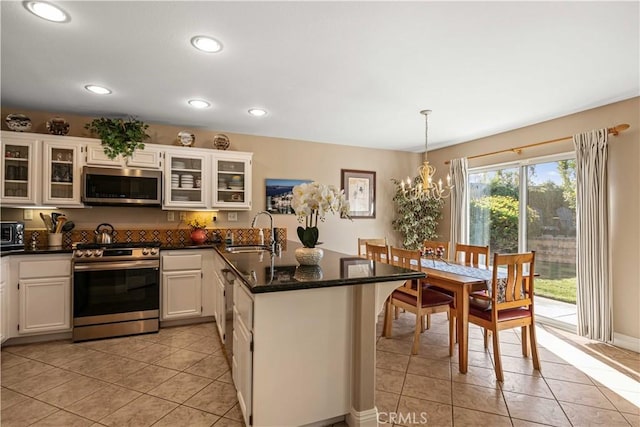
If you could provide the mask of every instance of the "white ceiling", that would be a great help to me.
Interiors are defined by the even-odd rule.
[[[168,2],[52,1],[71,15],[71,21],[60,25],[35,17],[17,1],[1,1],[1,104],[37,110],[100,116],[133,115],[148,122],[224,131],[368,147],[424,151],[424,123],[420,109],[433,109],[429,122],[429,149],[441,147],[532,124],[639,95],[639,2],[211,2]],[[211,35],[224,44],[223,52],[209,55],[193,49],[189,42],[194,35]],[[82,88],[89,83],[105,85],[114,91],[110,96],[95,96]],[[213,103],[211,108],[199,111],[185,104],[189,98],[203,98]],[[264,107],[270,114],[257,119],[246,114],[250,107]]]

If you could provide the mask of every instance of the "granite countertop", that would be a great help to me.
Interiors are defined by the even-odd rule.
[[[73,253],[73,250],[71,246],[54,247],[40,246],[34,249],[27,245],[22,249],[0,249],[0,257],[11,255],[32,255]],[[213,241],[212,242],[208,242],[199,245],[195,245],[191,242],[179,243],[165,244],[160,247],[161,250],[205,249],[212,249],[218,246],[221,242]]]
[[[295,248],[302,247],[300,243],[287,241],[287,250],[283,250],[280,256],[271,256],[270,252],[256,253],[228,253],[224,251],[224,245],[219,246],[218,250],[242,281],[252,293],[261,293],[318,288],[421,278],[426,277],[425,273],[406,269],[328,250],[324,249],[324,256],[318,266],[299,266],[295,258]]]

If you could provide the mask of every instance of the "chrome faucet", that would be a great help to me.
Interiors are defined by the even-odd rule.
[[[271,240],[269,245],[271,249],[272,254],[275,253],[276,246],[276,242],[275,229],[273,225],[273,218],[271,214],[267,211],[259,211],[254,217],[252,221],[251,226],[253,228],[255,228],[257,221],[258,217],[263,214],[267,215],[269,217],[270,221],[271,236],[270,237]]]

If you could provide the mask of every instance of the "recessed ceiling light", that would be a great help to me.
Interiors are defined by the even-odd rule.
[[[191,44],[196,48],[202,51],[209,53],[216,53],[222,50],[222,44],[218,41],[210,37],[206,36],[196,36],[191,39]]]
[[[248,110],[248,113],[253,116],[257,117],[261,117],[266,115],[267,113],[267,111],[263,109],[257,108],[253,108]]]
[[[187,102],[194,108],[202,109],[210,107],[210,103],[204,100],[196,99],[192,99]]]
[[[85,89],[91,92],[96,94],[103,95],[111,94],[113,92],[109,89],[101,86],[95,85],[87,85],[86,84]]]
[[[39,17],[49,21],[61,23],[70,21],[70,18],[68,14],[58,7],[52,4],[46,2],[38,1],[26,1],[22,4],[32,13]]]

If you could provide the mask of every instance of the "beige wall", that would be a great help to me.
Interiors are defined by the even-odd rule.
[[[421,161],[421,155],[397,151],[367,149],[329,144],[238,134],[220,131],[151,124],[148,133],[152,136],[149,142],[161,144],[174,144],[177,133],[182,130],[191,130],[196,136],[196,147],[211,148],[214,134],[223,132],[229,136],[231,141],[230,150],[253,152],[253,211],[239,211],[238,222],[228,222],[226,212],[217,212],[218,220],[214,226],[211,221],[212,213],[205,213],[211,227],[249,227],[254,214],[265,208],[265,178],[311,179],[326,184],[340,185],[340,169],[350,169],[375,171],[377,180],[376,207],[376,219],[357,219],[349,221],[332,216],[319,225],[322,247],[350,254],[357,254],[357,238],[387,236],[392,243],[399,244],[401,240],[392,229],[393,209],[392,200],[394,188],[390,180],[395,177],[400,178],[415,170]],[[82,209],[68,209],[64,212],[81,228],[95,228],[100,222],[108,222],[117,227],[156,226],[160,228],[186,228],[180,221],[168,222],[166,212],[158,208],[134,208],[94,207]],[[18,108],[2,107],[1,112],[2,118],[11,113],[23,113],[30,117],[33,123],[32,132],[47,133],[45,122],[58,113],[31,111]],[[70,136],[90,137],[83,125],[93,117],[59,114],[70,122]],[[275,226],[288,228],[289,240],[297,240],[295,228],[299,225],[293,215],[274,215]],[[3,208],[1,214],[3,219],[22,219],[22,210]],[[33,221],[25,221],[27,228],[43,228],[36,210]],[[258,226],[268,227],[267,219],[261,218]],[[2,129],[7,130],[3,120]],[[195,214],[189,212],[188,219]]]
[[[609,154],[610,237],[613,283],[614,329],[616,333],[640,339],[640,234],[640,98],[635,98],[593,109],[508,132],[434,151],[429,153],[429,160],[440,171],[446,170],[445,161],[456,157],[471,156],[563,137],[597,128],[610,127],[623,123],[630,124],[630,129],[618,135],[610,137]],[[469,160],[469,168],[571,151],[574,146],[571,140],[524,150],[520,155],[510,153]],[[450,224],[449,205],[445,209],[445,217],[440,225],[439,233],[448,237]]]

